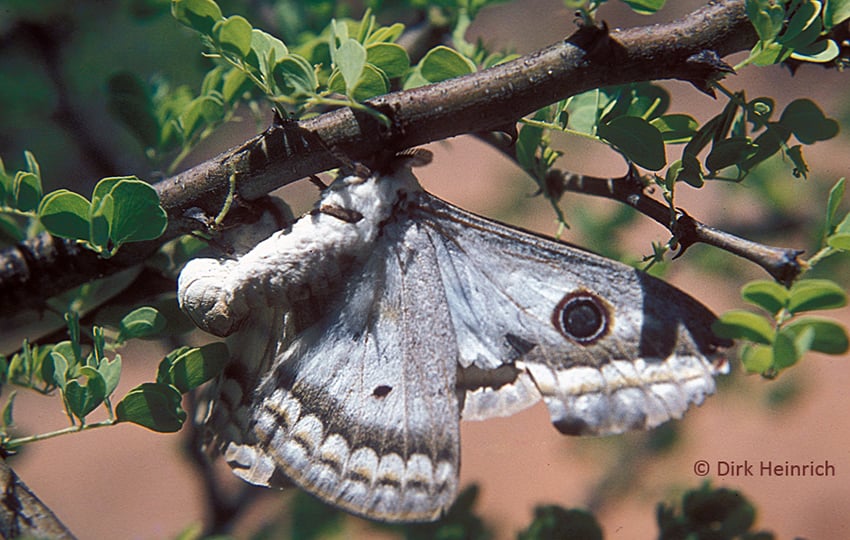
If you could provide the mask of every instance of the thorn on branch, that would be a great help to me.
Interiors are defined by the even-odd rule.
[[[688,66],[692,67],[694,71],[693,76],[688,77],[689,82],[697,89],[713,98],[715,97],[713,84],[722,79],[727,75],[735,72],[732,66],[722,61],[715,51],[705,50],[688,57],[687,62]]]
[[[746,259],[760,266],[779,282],[788,286],[804,271],[804,264],[799,258],[803,251],[794,249],[769,246],[748,240],[709,226],[695,219],[682,210],[677,210],[675,216],[671,211],[670,207],[646,195],[645,187],[633,166],[625,176],[618,178],[602,178],[585,176],[557,170],[550,171],[550,175],[559,175],[561,179],[561,190],[581,193],[613,199],[628,205],[664,226],[673,234],[680,248],[675,257],[681,256],[692,244],[701,243],[713,246]]]

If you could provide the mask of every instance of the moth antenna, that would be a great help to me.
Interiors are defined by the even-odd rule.
[[[433,152],[423,148],[410,148],[397,153],[396,153],[395,158],[402,160],[403,163],[410,167],[418,167],[428,165],[433,159]]]
[[[328,186],[316,175],[315,174],[311,174],[310,176],[309,174],[309,179],[320,191],[324,191]]]

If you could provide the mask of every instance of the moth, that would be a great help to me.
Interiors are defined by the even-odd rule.
[[[424,191],[410,169],[431,155],[417,152],[397,157],[389,167],[372,173],[343,173],[323,192],[313,211],[236,258],[203,258],[190,261],[179,276],[179,304],[200,328],[219,336],[230,335],[233,358],[218,382],[207,421],[212,439],[236,475],[253,484],[279,486],[295,484],[327,502],[366,518],[391,522],[429,521],[438,518],[457,497],[459,462],[459,421],[511,415],[543,399],[556,429],[567,435],[604,435],[651,428],[676,417],[715,391],[714,376],[728,369],[721,350],[729,344],[711,334],[712,313],[686,293],[630,267],[584,250],[471,214]]]

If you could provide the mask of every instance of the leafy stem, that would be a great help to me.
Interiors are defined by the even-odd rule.
[[[7,439],[2,445],[5,450],[12,451],[26,444],[41,441],[68,434],[91,430],[116,424],[118,421],[112,418],[100,422],[75,424],[71,426],[53,431],[23,437]]]

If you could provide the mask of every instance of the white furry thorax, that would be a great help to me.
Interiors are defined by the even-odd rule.
[[[216,335],[225,336],[235,332],[254,307],[285,307],[290,303],[291,295],[324,281],[341,278],[338,274],[342,260],[360,259],[367,256],[379,233],[381,224],[390,217],[402,193],[421,191],[421,187],[409,168],[402,168],[389,175],[374,174],[366,177],[351,175],[338,178],[323,193],[314,210],[298,219],[291,227],[273,234],[238,259],[194,259],[185,266],[178,279],[178,298],[183,309],[198,326]]]

